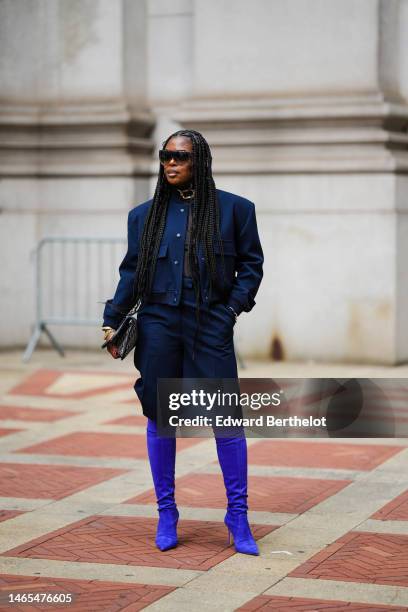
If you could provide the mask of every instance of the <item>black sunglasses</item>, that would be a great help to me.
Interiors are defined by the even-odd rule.
[[[186,162],[192,158],[192,154],[188,151],[182,150],[178,150],[172,151],[172,150],[161,149],[159,152],[159,159],[161,164],[169,163],[172,158],[177,162]]]

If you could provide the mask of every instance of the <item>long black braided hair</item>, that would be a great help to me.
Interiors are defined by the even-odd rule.
[[[223,247],[220,230],[220,213],[212,171],[212,157],[209,145],[201,133],[194,130],[185,129],[174,132],[162,144],[164,149],[171,138],[179,136],[188,137],[192,143],[192,186],[195,192],[191,205],[192,222],[189,255],[189,262],[196,301],[196,316],[197,322],[195,343],[200,321],[200,286],[199,263],[199,246],[201,241],[209,280],[208,302],[210,302],[213,289],[215,286],[222,298],[226,297],[225,267]],[[161,164],[152,204],[148,211],[139,245],[138,260],[133,289],[133,303],[141,307],[149,296],[152,286],[158,253],[165,227],[168,204],[172,191],[164,173],[164,169]],[[220,279],[214,249],[215,242],[220,248],[222,279]]]

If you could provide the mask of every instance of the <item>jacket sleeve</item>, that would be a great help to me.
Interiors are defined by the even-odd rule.
[[[230,295],[227,303],[239,314],[243,311],[249,312],[255,304],[255,297],[261,282],[263,275],[263,265],[264,259],[263,252],[258,233],[255,209],[255,205],[247,199],[246,206],[236,206],[235,213],[236,216],[235,221],[237,230],[236,247],[237,252],[236,267],[236,275]]]
[[[135,275],[138,257],[138,239],[137,224],[133,210],[128,213],[127,232],[128,245],[126,254],[119,267],[120,278],[113,298],[108,300],[104,309],[103,316],[103,326],[109,326],[115,329],[119,326],[127,312],[133,307],[134,291],[133,293]]]

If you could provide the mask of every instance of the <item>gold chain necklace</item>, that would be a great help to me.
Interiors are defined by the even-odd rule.
[[[195,194],[195,190],[193,188],[181,189],[177,189],[183,199],[189,199],[193,198]]]

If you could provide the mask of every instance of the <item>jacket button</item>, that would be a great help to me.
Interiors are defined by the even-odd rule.
[[[184,212],[184,208],[180,208],[180,212]]]
[[[177,233],[176,236],[179,237],[182,235],[179,233]]]
[[[173,299],[173,302],[177,302],[177,298],[175,296]]]
[[[177,264],[179,263],[178,260],[174,260],[174,264],[178,265]]]

